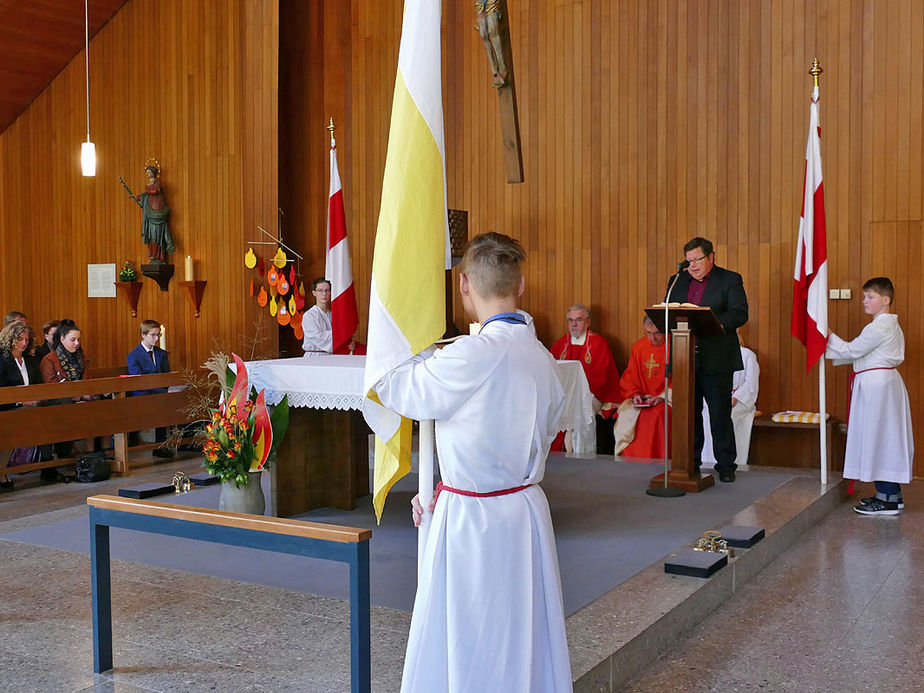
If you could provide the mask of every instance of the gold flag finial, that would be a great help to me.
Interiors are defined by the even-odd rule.
[[[818,88],[819,82],[819,75],[822,74],[823,70],[821,66],[817,57],[814,57],[811,69],[809,70],[809,74],[813,76],[814,80],[814,86]]]
[[[334,135],[335,127],[334,122],[332,116],[329,121],[327,128],[330,134],[331,144],[333,147],[334,143]]]

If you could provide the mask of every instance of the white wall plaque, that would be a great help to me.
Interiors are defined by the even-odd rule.
[[[107,264],[87,264],[88,297],[91,298],[97,297],[112,298],[116,297],[116,263]]]

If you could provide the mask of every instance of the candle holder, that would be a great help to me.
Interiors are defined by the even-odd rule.
[[[143,283],[139,281],[126,282],[116,281],[115,284],[119,293],[123,296],[130,308],[132,317],[137,317],[137,308],[141,291],[143,287]]]
[[[207,281],[205,280],[196,280],[192,281],[183,281],[178,283],[185,288],[188,296],[194,308],[196,318],[200,318],[200,308],[202,298]]]

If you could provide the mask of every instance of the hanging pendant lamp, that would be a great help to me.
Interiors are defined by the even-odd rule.
[[[89,43],[88,36],[88,0],[85,0],[85,64],[86,86],[87,141],[81,144],[81,163],[82,175],[86,177],[95,177],[97,163],[95,145],[90,139],[89,95],[89,71],[88,48]]]

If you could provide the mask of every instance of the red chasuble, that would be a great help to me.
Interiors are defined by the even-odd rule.
[[[624,398],[631,398],[638,394],[654,396],[662,394],[664,390],[665,343],[655,348],[646,336],[633,344],[628,365],[621,378],[621,386]],[[636,426],[636,434],[634,440],[621,454],[622,456],[652,458],[664,458],[664,404],[646,409],[642,409]]]
[[[592,394],[602,403],[611,402],[619,403],[624,397],[620,388],[620,375],[609,346],[604,338],[588,329],[584,345],[571,345],[570,340],[570,333],[567,333],[552,346],[551,353],[558,360],[575,360],[581,362]]]

